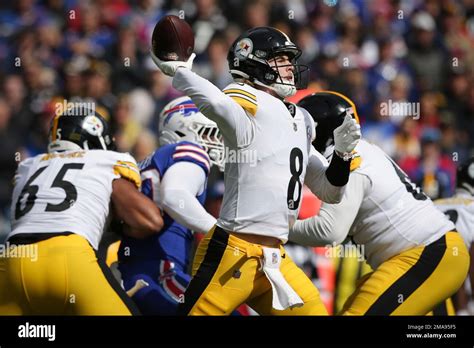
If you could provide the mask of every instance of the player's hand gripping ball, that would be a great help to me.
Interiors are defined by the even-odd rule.
[[[194,34],[189,24],[185,21],[176,16],[169,15],[162,18],[155,26],[152,36],[151,55],[153,60],[163,73],[173,77],[179,67],[185,67],[191,69],[195,54],[193,53],[194,47]]]

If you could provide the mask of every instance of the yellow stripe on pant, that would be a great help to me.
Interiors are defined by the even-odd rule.
[[[74,234],[56,236],[33,243],[14,246],[12,241],[9,251],[10,257],[0,258],[0,315],[130,315],[137,312],[134,306],[115,280],[106,265],[98,262],[95,252],[84,237]],[[29,248],[35,252],[35,257],[17,257],[12,252],[14,247]]]
[[[368,274],[360,279],[357,289],[345,303],[342,314],[347,315],[424,315],[455,293],[463,283],[469,269],[469,254],[461,236],[456,231],[451,231],[436,241],[427,246],[420,246],[406,251],[389,259],[383,263],[373,272]]]
[[[319,296],[319,292],[308,277],[299,269],[285,252],[284,248],[280,247],[282,258],[280,270],[286,280],[305,303],[302,307],[288,309],[281,311],[272,308],[272,291],[270,283],[263,272],[259,270],[262,253],[262,246],[250,243],[229,234],[218,227],[214,227],[204,238],[197,249],[193,264],[192,279],[185,293],[184,301],[179,310],[181,314],[194,315],[229,315],[235,309],[243,303],[247,303],[261,315],[327,315],[327,311]]]

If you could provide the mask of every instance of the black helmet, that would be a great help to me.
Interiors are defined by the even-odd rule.
[[[461,188],[469,191],[474,196],[474,157],[471,158],[464,162],[458,167],[457,174],[457,188]]]
[[[313,144],[317,151],[323,154],[326,151],[327,147],[334,144],[334,130],[342,124],[345,118],[346,112],[352,113],[358,123],[360,123],[355,104],[347,97],[339,93],[331,91],[323,91],[307,96],[298,102],[298,106],[299,106],[307,110],[310,114],[315,122],[316,130],[316,137]]]
[[[49,139],[48,152],[60,151],[77,150],[83,149],[86,150],[98,149],[103,150],[115,150],[115,145],[108,124],[100,114],[90,109],[86,109],[79,107],[73,107],[54,117],[50,128]]]
[[[236,39],[229,51],[227,59],[229,64],[230,72],[234,79],[245,79],[255,83],[270,87],[274,84],[282,86],[291,86],[293,95],[296,89],[301,89],[306,87],[306,79],[302,77],[302,73],[307,72],[308,66],[297,64],[297,59],[301,56],[301,51],[288,37],[288,36],[279,30],[271,27],[257,27],[248,30]],[[278,71],[271,67],[268,61],[282,55],[287,55],[294,69],[294,84],[284,83]],[[285,97],[290,95],[279,95]]]

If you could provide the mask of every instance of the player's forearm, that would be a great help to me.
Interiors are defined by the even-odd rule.
[[[130,182],[124,179],[118,179],[113,181],[113,190],[111,198],[116,215],[130,227],[128,234],[133,233],[140,237],[160,231],[163,226],[163,221],[159,208],[149,199],[137,190],[135,186]]]
[[[323,203],[317,216],[304,220],[297,221],[290,232],[289,239],[300,244],[314,246],[321,246],[335,243],[340,244],[345,240],[356,218],[363,200],[366,192],[370,189],[370,181],[366,176],[356,173],[352,173],[349,178],[344,195],[339,204],[333,204]]]
[[[289,241],[302,245],[315,247],[320,246],[324,246],[332,243],[332,239],[330,237],[330,231],[326,228],[324,223],[317,217],[311,217],[311,218],[296,221],[289,233]]]
[[[325,246],[334,244],[339,244],[346,239],[351,223],[348,219],[344,219],[342,209],[338,209],[336,205],[324,205],[325,208],[321,210],[318,215],[304,220],[298,220],[291,229],[289,236],[289,240],[298,244],[309,246]]]
[[[345,186],[349,180],[350,171],[350,167],[351,161],[344,161],[341,157],[334,153],[331,160],[330,164],[326,170],[325,175],[327,179],[333,186],[340,187]]]
[[[163,195],[162,200],[162,204],[163,208],[174,220],[192,230],[196,232],[205,233],[209,231],[215,224],[216,220],[213,216],[209,214],[194,196],[185,189],[169,188],[161,191]]]
[[[316,196],[324,202],[331,203],[339,203],[344,195],[346,181],[342,180],[339,176],[335,179],[329,180],[328,176],[332,175],[332,171],[334,171],[340,163],[335,164],[330,171],[327,161],[323,156],[313,149],[310,155],[305,179],[305,183]]]

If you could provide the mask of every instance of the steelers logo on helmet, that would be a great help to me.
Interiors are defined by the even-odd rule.
[[[272,90],[281,98],[285,98],[296,93],[297,89],[306,88],[307,76],[308,66],[300,64],[297,61],[301,54],[301,50],[290,40],[286,34],[275,28],[269,27],[257,27],[248,30],[235,40],[230,49],[227,58],[229,64],[230,72],[235,81],[239,82],[246,81],[265,87]],[[283,77],[279,75],[284,69],[291,65],[293,78],[290,80],[288,76]],[[284,64],[277,63],[277,56],[289,61]]]
[[[84,120],[83,125],[83,129],[85,130],[90,134],[94,136],[101,136],[104,129],[104,127],[101,121],[96,116],[92,115],[91,116],[87,116]]]
[[[241,59],[245,59],[252,53],[253,49],[253,43],[251,39],[247,38],[243,38],[236,44],[235,48],[235,52],[234,52],[237,57]]]

